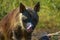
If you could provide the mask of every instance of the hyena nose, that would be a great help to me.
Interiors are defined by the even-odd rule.
[[[30,22],[28,22],[26,26],[26,30],[27,32],[31,32],[33,30],[32,27],[33,29],[33,24]]]

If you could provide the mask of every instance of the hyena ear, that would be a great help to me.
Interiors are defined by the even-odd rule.
[[[34,7],[34,9],[37,13],[39,11],[40,7],[40,2],[38,2]]]
[[[21,14],[24,10],[26,10],[25,6],[21,3],[20,4],[20,10]]]

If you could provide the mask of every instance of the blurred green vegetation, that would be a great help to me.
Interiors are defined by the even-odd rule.
[[[45,29],[50,32],[55,32],[60,30],[60,0],[0,0],[0,20],[8,13],[15,8],[18,7],[20,2],[21,2],[25,5],[27,6],[34,7],[34,5],[38,2],[40,2],[40,12],[38,13],[39,17],[39,22],[37,26],[37,28],[40,28]]]

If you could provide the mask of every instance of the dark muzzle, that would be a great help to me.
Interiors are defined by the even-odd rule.
[[[28,32],[32,32],[33,31],[32,27],[33,29],[33,24],[30,22],[29,21],[26,25],[26,31]]]

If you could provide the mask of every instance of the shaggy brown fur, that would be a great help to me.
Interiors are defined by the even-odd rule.
[[[11,12],[6,15],[0,22],[0,32],[2,32],[5,37],[5,40],[8,40],[7,37],[10,37],[8,36],[10,31],[14,29],[14,27],[18,26],[15,24],[19,23],[17,21],[18,16],[17,16],[19,13],[19,7],[16,9],[15,9]],[[7,35],[7,36],[6,37],[6,35]]]

